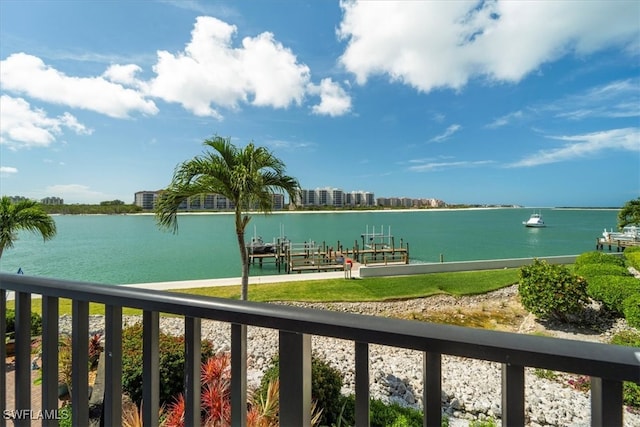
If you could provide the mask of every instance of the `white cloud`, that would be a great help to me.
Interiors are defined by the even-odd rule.
[[[184,52],[173,54],[166,51],[158,51],[158,60],[153,69],[157,76],[149,82],[149,93],[168,102],[175,102],[197,115],[222,118],[218,108],[237,108],[240,103],[248,103],[258,106],[270,106],[276,108],[286,108],[292,104],[301,104],[309,78],[310,70],[306,65],[298,63],[296,57],[291,51],[275,40],[273,34],[266,32],[253,38],[247,37],[242,40],[242,47],[236,48],[232,47],[232,39],[236,31],[236,27],[212,17],[198,17],[194,26],[191,40],[186,46]]]
[[[486,126],[488,128],[496,128],[505,126],[513,122],[522,118],[524,113],[520,110],[515,112],[507,114],[503,116],[498,118],[491,123]]]
[[[509,167],[530,167],[559,162],[575,160],[576,158],[589,157],[606,150],[620,150],[625,151],[640,152],[640,128],[622,128],[579,135],[561,136],[550,137],[550,138],[566,142],[563,146],[553,149],[547,150],[541,150],[517,162],[507,165]]]
[[[0,166],[0,176],[5,177],[18,173],[18,169],[14,167],[4,166]]]
[[[23,53],[11,54],[7,59],[0,62],[0,79],[3,84],[3,90],[26,95],[33,98],[55,104],[93,111],[117,118],[127,118],[133,111],[151,115],[158,113],[156,105],[151,101],[145,99],[143,95],[139,92],[108,80],[103,77],[71,77],[45,64],[40,58]]]
[[[103,77],[108,80],[112,82],[124,85],[131,86],[140,86],[140,81],[136,78],[136,74],[143,70],[137,65],[133,64],[121,65],[117,64],[113,64],[103,73]]]
[[[444,162],[428,162],[422,163],[418,161],[412,163],[417,163],[407,168],[411,171],[416,172],[432,172],[456,168],[465,168],[481,166],[494,163],[490,160],[482,160],[480,161],[466,161]]]
[[[341,38],[348,41],[348,45],[340,60],[346,69],[355,74],[358,83],[364,84],[371,75],[388,75],[391,80],[404,83],[426,93],[437,88],[461,89],[470,79],[479,77],[494,81],[517,82],[542,65],[569,54],[586,55],[609,46],[627,47],[637,42],[640,32],[638,21],[640,3],[632,1],[593,1],[587,2],[553,1],[526,2],[510,1],[493,1],[479,2],[474,0],[453,2],[409,1],[378,1],[374,2],[344,1],[340,4],[345,14],[337,32]]]
[[[48,117],[45,111],[32,107],[28,102],[21,98],[14,98],[3,94],[0,98],[0,144],[6,144],[10,149],[40,147],[46,147],[55,141],[57,136],[62,135],[64,127],[78,134],[91,134],[92,130],[87,128],[68,112],[54,118]]]
[[[598,117],[613,118],[640,117],[640,80],[625,79],[611,82],[591,88],[583,93],[571,95],[543,107],[540,109],[552,112],[558,117],[576,120]]]
[[[320,104],[313,106],[312,109],[313,113],[320,115],[328,115],[333,117],[343,115],[347,113],[351,110],[352,105],[350,96],[346,92],[339,84],[334,82],[329,78],[324,78],[319,85],[308,84],[308,90],[310,94],[319,95],[321,99]]]
[[[462,128],[459,124],[453,124],[448,127],[443,133],[434,137],[429,140],[429,142],[441,142],[449,138],[454,134]]]

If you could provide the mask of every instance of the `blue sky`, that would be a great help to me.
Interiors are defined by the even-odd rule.
[[[619,206],[640,195],[640,1],[543,2],[493,1],[449,2],[421,1],[367,2],[309,1],[18,1],[0,1],[0,193],[38,198],[49,196],[63,197],[66,203],[93,203],[116,199],[131,203],[135,191],[165,188],[177,164],[203,152],[202,140],[215,135],[229,137],[240,147],[250,141],[269,148],[287,164],[287,173],[299,179],[303,188],[336,187],[346,191],[369,190],[379,197],[434,197],[450,203],[517,204],[527,206]]]

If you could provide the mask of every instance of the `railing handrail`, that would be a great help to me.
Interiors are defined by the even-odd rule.
[[[527,366],[599,377],[608,380],[640,382],[640,348],[477,329],[412,321],[256,302],[234,300],[120,286],[0,273],[0,289],[100,303],[225,322],[342,339],[497,362],[509,365]]]

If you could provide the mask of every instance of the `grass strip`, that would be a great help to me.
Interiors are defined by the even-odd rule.
[[[446,294],[458,296],[482,294],[517,283],[519,268],[508,269],[424,274],[408,276],[378,277],[359,279],[331,279],[250,285],[248,294],[251,301],[261,302],[284,301],[317,302],[368,302],[401,300],[426,297],[438,294]],[[209,287],[174,290],[174,292],[222,298],[240,299],[240,285]],[[71,314],[71,300],[60,299],[60,315]],[[89,311],[91,315],[104,315],[104,304],[90,303]],[[140,315],[142,310],[124,307],[123,315]],[[41,304],[39,299],[33,299],[32,308],[33,312],[41,313]],[[7,308],[14,308],[13,301],[7,301]]]

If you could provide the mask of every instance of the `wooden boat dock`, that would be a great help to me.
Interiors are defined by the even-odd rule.
[[[280,273],[283,268],[287,273],[298,272],[350,271],[354,263],[365,265],[376,265],[409,264],[409,245],[400,238],[400,245],[396,247],[394,237],[389,234],[371,232],[367,229],[366,233],[362,234],[362,244],[355,240],[352,248],[345,247],[339,240],[335,246],[328,246],[325,241],[319,244],[313,241],[298,243],[289,242],[285,239],[279,239],[271,245],[269,252],[255,252],[249,245],[248,250],[249,263],[253,266],[257,263],[260,268],[266,263],[274,263]]]
[[[607,246],[609,251],[612,251],[614,247],[617,252],[621,252],[625,250],[625,248],[630,247],[640,246],[640,241],[636,240],[625,240],[607,239],[603,237],[596,238],[596,250],[604,250],[604,247]]]

